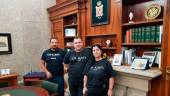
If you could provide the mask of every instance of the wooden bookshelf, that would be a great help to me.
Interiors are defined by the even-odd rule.
[[[105,50],[116,50],[116,47],[101,47]]]
[[[161,48],[161,43],[122,43],[122,46],[160,46]]]
[[[86,37],[97,37],[110,36],[116,36],[116,34],[114,33],[110,34],[104,34],[92,35],[86,35]]]
[[[130,28],[131,27],[144,26],[153,25],[157,24],[158,25],[162,25],[163,23],[163,19],[154,19],[156,20],[152,20],[140,21],[136,21],[133,23],[123,23],[122,27],[126,27]]]
[[[76,27],[78,25],[76,24],[70,24],[68,25],[64,25],[64,28],[72,27]]]

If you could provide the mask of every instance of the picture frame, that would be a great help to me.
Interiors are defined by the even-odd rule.
[[[115,54],[113,58],[112,65],[112,66],[117,65],[121,65],[123,57],[123,55],[121,54]]]
[[[153,67],[152,66],[156,57],[157,53],[156,51],[145,51],[142,56],[142,58],[147,58],[149,61],[149,67]]]
[[[144,70],[149,68],[149,66],[148,59],[144,58],[135,58],[132,63],[131,68],[134,69],[139,69]]]
[[[65,28],[64,32],[65,30],[65,36],[68,37],[75,37],[76,35],[76,28]]]
[[[91,26],[101,25],[105,24],[109,24],[109,10],[110,12],[109,8],[110,8],[109,4],[109,0],[91,0]]]
[[[12,49],[11,38],[11,34],[9,33],[0,33],[0,55],[5,54],[12,54]]]

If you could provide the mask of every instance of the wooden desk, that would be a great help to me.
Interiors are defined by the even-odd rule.
[[[17,78],[18,74],[14,73],[7,75],[0,75],[0,83],[7,82],[8,82],[8,85],[11,86],[17,86],[18,85],[17,82]]]
[[[30,72],[32,73],[27,73],[27,74],[23,76],[24,80],[24,84],[28,86],[33,84],[31,83],[34,82],[39,81],[45,79],[46,76],[44,72]]]
[[[48,91],[40,87],[30,86],[12,86],[14,87],[9,87],[1,88],[0,91],[0,96],[49,96],[49,95]]]

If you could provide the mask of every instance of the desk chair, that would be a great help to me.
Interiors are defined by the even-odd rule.
[[[58,84],[44,80],[42,80],[41,87],[47,90],[51,95],[52,96],[57,96],[59,94],[57,92],[58,88]]]
[[[57,89],[58,91],[58,84],[44,80],[37,80],[39,81],[35,81],[31,82],[31,86],[37,86],[41,87],[45,89],[49,92],[50,96],[58,96]]]

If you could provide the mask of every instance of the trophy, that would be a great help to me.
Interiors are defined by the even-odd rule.
[[[132,21],[133,17],[133,13],[131,11],[129,14],[129,23],[133,23],[133,19]]]

